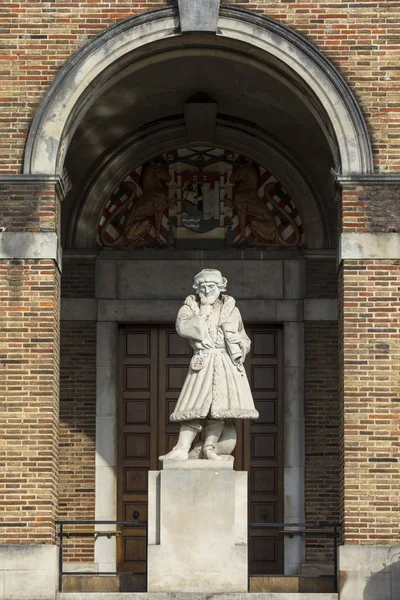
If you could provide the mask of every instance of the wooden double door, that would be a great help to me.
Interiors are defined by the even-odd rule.
[[[173,325],[143,325],[121,327],[119,338],[120,377],[118,419],[118,520],[147,520],[147,487],[148,471],[161,469],[158,456],[171,450],[178,440],[179,424],[169,423],[169,416],[173,411],[185,378],[192,353],[187,341],[178,336]],[[238,442],[235,451],[235,469],[249,471],[249,522],[283,522],[283,467],[282,330],[276,326],[245,325],[252,342],[250,355],[246,358],[246,368],[256,407],[261,416],[256,421],[237,421]],[[251,529],[249,543],[249,572],[254,575],[283,573],[283,538],[277,529]],[[118,571],[136,574],[131,579],[130,588],[144,589],[146,569],[146,529],[123,527],[117,548]]]

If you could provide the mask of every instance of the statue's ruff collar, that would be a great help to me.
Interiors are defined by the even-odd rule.
[[[219,323],[224,323],[229,319],[234,308],[236,303],[234,298],[228,295],[221,294],[219,299],[222,301],[222,306],[220,314]],[[200,308],[199,303],[195,295],[189,295],[185,300],[184,305],[188,306],[194,315],[195,316],[199,316],[200,312]]]

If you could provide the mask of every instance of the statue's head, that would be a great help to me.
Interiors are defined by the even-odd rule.
[[[215,269],[204,269],[196,275],[195,274],[193,287],[200,299],[201,304],[213,304],[219,297],[221,293],[226,291],[227,281],[222,275],[221,272]]]

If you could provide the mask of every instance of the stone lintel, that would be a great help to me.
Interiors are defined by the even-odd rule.
[[[89,321],[148,322],[174,322],[182,300],[172,300],[167,301],[159,299],[149,300],[133,299],[129,300],[82,298],[61,298],[61,320],[68,321]],[[311,298],[303,300],[241,300],[241,314],[245,321],[264,322],[336,321],[338,316],[338,299]]]
[[[210,32],[216,33],[217,27],[220,3],[220,0],[178,0],[178,5],[181,28],[181,32],[191,32],[195,31]]]
[[[308,299],[304,300],[304,321],[337,321],[338,317],[338,302],[336,298],[328,298],[326,299]]]
[[[378,173],[376,174],[360,174],[338,175],[337,179],[342,187],[369,186],[377,186],[400,185],[400,173]]]
[[[93,298],[61,298],[61,320],[68,321],[97,321],[97,300]]]
[[[194,274],[204,268],[204,261],[200,259],[194,260],[181,260],[178,265],[165,257],[155,262],[150,260],[136,261],[118,261],[117,268],[117,295],[122,300],[129,300],[135,298],[145,300],[157,298],[182,301],[192,290],[191,283]],[[220,269],[228,281],[228,294],[233,296],[237,301],[240,310],[243,306],[242,299],[256,300],[273,299],[279,299],[284,297],[284,269],[282,260],[265,261],[251,260],[246,262],[245,267],[239,266],[236,261],[209,260],[206,267]],[[293,261],[293,271],[300,261]],[[175,275],[179,267],[179,278]]]
[[[304,320],[319,321],[337,321],[337,299],[324,299],[316,298],[303,300],[263,300],[241,299],[238,303],[244,321],[265,323],[266,322],[300,322]],[[130,322],[145,323],[152,322],[167,323],[174,322],[178,311],[182,303],[181,299],[132,299],[127,300],[115,299],[98,299],[97,320],[105,322]],[[65,320],[96,320],[95,309],[92,299],[62,299],[62,309],[61,318]]]
[[[338,252],[338,265],[343,260],[382,259],[400,259],[400,233],[366,233],[351,232],[347,233],[342,233],[339,239]]]
[[[0,234],[0,259],[12,260],[13,259],[47,259],[55,261],[59,270],[61,271],[62,261],[62,251],[57,234],[54,232],[14,232],[2,231]]]

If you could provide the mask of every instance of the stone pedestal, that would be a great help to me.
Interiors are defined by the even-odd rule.
[[[59,550],[56,545],[48,544],[26,544],[0,545],[0,600],[55,600],[58,584],[58,556]]]
[[[381,546],[341,545],[339,549],[339,588],[341,600],[400,600],[400,546]]]
[[[247,472],[234,472],[232,462],[218,462],[202,460],[190,460],[186,462],[164,462],[164,471],[153,471],[149,473],[148,557],[148,592],[247,592],[248,579],[247,552]]]

